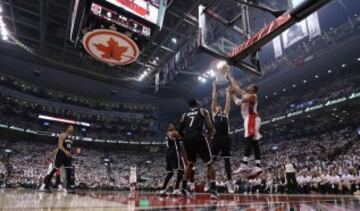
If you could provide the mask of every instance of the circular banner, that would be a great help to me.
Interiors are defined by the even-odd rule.
[[[116,31],[104,29],[98,29],[87,33],[83,38],[83,45],[85,49],[91,56],[100,61],[113,65],[127,65],[135,62],[139,55],[139,49],[136,43],[127,36]]]

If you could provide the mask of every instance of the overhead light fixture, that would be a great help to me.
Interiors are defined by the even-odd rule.
[[[346,64],[342,64],[341,67],[344,68],[346,67]]]
[[[198,79],[200,82],[205,83],[206,81],[206,80],[203,76],[199,76]]]
[[[277,95],[277,93],[275,92],[272,94]]]
[[[358,57],[357,60],[358,61],[360,62],[360,57]]]
[[[177,39],[174,37],[170,39],[172,40],[171,41],[175,44],[177,43]]]
[[[4,36],[8,36],[8,30],[5,28],[1,28],[1,35]]]
[[[283,92],[286,92],[286,89],[284,87]]]
[[[294,88],[297,86],[294,84],[291,86]]]
[[[328,70],[328,74],[330,74],[332,71],[333,70]]]
[[[316,80],[319,76],[317,75],[315,75]]]
[[[208,75],[212,78],[216,77],[215,76],[215,71],[212,69],[211,68],[208,72]]]
[[[307,80],[304,80],[303,83],[307,83]]]

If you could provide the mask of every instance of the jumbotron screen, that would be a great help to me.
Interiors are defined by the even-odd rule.
[[[164,16],[167,3],[167,0],[105,0],[105,1],[123,9],[130,13],[143,19],[160,27],[162,26],[162,24]]]

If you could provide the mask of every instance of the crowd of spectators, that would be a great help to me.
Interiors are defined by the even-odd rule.
[[[102,100],[98,100],[94,99],[67,93],[52,90],[34,85],[30,83],[8,76],[4,74],[0,74],[0,86],[5,87],[11,88],[11,89],[44,99],[50,99],[50,100],[62,103],[99,110],[112,111],[126,112],[137,113],[137,112],[142,113],[146,112],[151,113],[156,110],[156,106],[149,104],[123,103],[111,102],[107,102]]]
[[[104,102],[45,89],[30,84],[1,74],[0,81],[0,103],[1,123],[36,131],[43,131],[54,132],[62,130],[63,125],[53,122],[38,119],[39,114],[72,120],[91,123],[91,128],[79,127],[77,132],[82,136],[101,139],[109,139],[139,141],[153,140],[156,134],[158,125],[157,110],[153,105],[147,104],[133,104]]]
[[[290,136],[280,136],[275,140],[264,139],[261,143],[263,158],[262,164],[265,171],[259,178],[252,180],[237,179],[233,181],[238,193],[319,193],[350,194],[359,190],[360,180],[360,140],[355,128],[351,125],[345,125],[341,127],[335,127],[331,130],[322,130],[301,136],[296,135]],[[156,190],[161,187],[165,174],[165,153],[123,151],[116,149],[109,150],[104,148],[82,147],[81,153],[76,155],[74,164],[76,171],[76,183],[79,188],[96,189],[110,189],[125,190],[129,188],[128,178],[131,166],[137,166],[139,181],[138,185],[141,190]],[[37,142],[33,140],[18,140],[6,139],[0,141],[0,149],[2,153],[7,149],[12,149],[11,153],[3,153],[2,163],[0,167],[1,175],[7,175],[7,185],[15,187],[21,186],[34,188],[39,186],[46,172],[48,163],[47,158],[48,153],[56,147],[56,142]],[[287,159],[296,166],[297,184],[294,190],[290,192],[286,180],[284,166]],[[206,183],[206,172],[203,164],[199,161],[195,167],[195,180],[198,185]],[[232,162],[234,170],[241,161],[243,149],[241,143],[235,141],[238,147],[234,147]],[[219,171],[217,184],[220,190],[225,188],[226,181],[224,172]],[[327,123],[319,119],[319,125],[312,126],[320,128]],[[112,161],[106,164],[103,158],[108,158]],[[223,163],[217,161],[216,165],[220,167]]]

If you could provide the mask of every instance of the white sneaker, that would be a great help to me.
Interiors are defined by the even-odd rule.
[[[227,181],[227,185],[226,183],[227,187],[227,192],[230,194],[234,194],[234,190],[233,186],[232,181]]]
[[[204,192],[209,192],[210,188],[210,187],[209,183],[206,183],[204,187]]]
[[[134,199],[135,197],[135,192],[131,192],[128,197],[130,199]]]
[[[233,174],[236,175],[241,175],[248,174],[252,171],[251,170],[248,165],[244,164],[241,164],[239,168],[236,170],[235,170]]]
[[[46,184],[42,183],[39,189],[40,191],[44,191],[45,187],[45,185]]]
[[[182,193],[179,189],[175,189],[172,194],[173,195],[181,195]]]
[[[63,191],[64,193],[65,190],[61,184],[59,185],[58,186],[57,190],[59,191]]]
[[[251,172],[247,175],[247,179],[253,179],[261,175],[262,173],[262,169],[259,167],[256,166],[252,168]]]
[[[190,186],[190,190],[191,192],[195,192],[195,183],[190,183],[189,188]]]
[[[167,194],[167,190],[165,189],[163,189],[159,191],[159,195],[164,196],[168,195]]]

